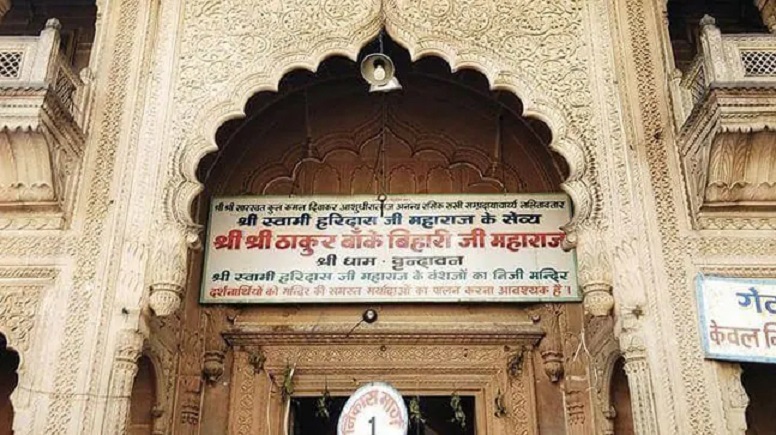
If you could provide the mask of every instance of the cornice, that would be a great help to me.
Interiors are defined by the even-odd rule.
[[[459,344],[488,345],[501,344],[535,346],[545,334],[540,326],[528,323],[495,324],[487,325],[478,324],[456,325],[423,325],[400,323],[383,323],[379,325],[363,325],[353,329],[353,325],[258,325],[252,324],[238,325],[222,334],[228,343],[233,346],[252,346],[304,344],[308,345],[343,344]]]
[[[776,129],[776,82],[718,82],[711,84],[702,101],[695,106],[680,131],[678,140],[680,152],[684,155],[696,147],[709,136],[719,132],[736,131],[748,132],[769,129]]]

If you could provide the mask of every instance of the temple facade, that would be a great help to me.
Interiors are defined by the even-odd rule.
[[[341,424],[348,399],[363,385],[384,382],[404,398],[410,435],[764,434],[776,431],[776,322],[776,225],[776,34],[776,0],[150,0],[0,1],[0,434],[151,434],[360,435]],[[376,257],[358,257],[354,242],[414,251],[411,256],[393,256],[391,272],[366,273],[369,286],[326,287],[334,272],[356,283],[355,270],[332,267],[374,265]],[[541,207],[565,209],[568,217],[540,233],[487,234],[475,224],[503,205],[504,223],[539,224]],[[340,235],[294,236],[295,260],[283,260],[291,239],[273,239],[285,224],[308,225],[317,232],[340,224],[350,239],[330,246]],[[241,218],[237,233],[219,233],[217,215],[242,201],[259,203]],[[403,218],[420,222],[399,239],[369,233],[369,222],[397,223]],[[542,249],[570,264],[567,270],[524,271],[522,264],[545,265]],[[440,240],[439,222],[463,225],[466,237]],[[438,279],[429,263],[444,264],[445,285],[417,286],[413,280]],[[268,251],[251,258],[224,255],[241,244]],[[406,197],[433,211],[392,213]],[[220,279],[267,281],[267,285],[231,288]],[[449,254],[421,258],[422,248],[446,244]],[[479,214],[451,216],[465,204]],[[300,209],[295,221],[280,212]],[[363,213],[348,221],[344,209]]]

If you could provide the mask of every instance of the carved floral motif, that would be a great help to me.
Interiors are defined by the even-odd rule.
[[[5,284],[0,284],[0,332],[6,335],[11,346],[22,352],[28,351],[31,339],[31,333],[37,319],[37,314],[44,288],[44,286],[24,284],[16,286],[9,286]]]

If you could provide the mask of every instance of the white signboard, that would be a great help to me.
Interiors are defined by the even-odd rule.
[[[697,291],[704,350],[707,358],[737,361],[768,362],[776,362],[776,280],[709,277],[699,276],[697,280]]]
[[[571,219],[570,201],[564,194],[505,195],[435,195],[391,197],[382,202],[373,196],[311,197],[238,197],[213,199],[209,222],[201,298],[202,303],[303,303],[338,302],[573,301],[579,301],[574,253],[564,251],[561,246],[565,236],[559,228]]]
[[[388,384],[374,382],[361,387],[348,399],[338,420],[337,435],[406,435],[408,428],[408,413],[402,397],[397,391]]]

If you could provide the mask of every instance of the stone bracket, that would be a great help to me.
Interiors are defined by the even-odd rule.
[[[713,83],[703,101],[697,105],[680,131],[678,143],[684,181],[688,199],[693,227],[697,229],[776,229],[776,189],[767,188],[776,182],[776,178],[767,167],[773,164],[771,159],[776,157],[773,147],[763,147],[763,155],[753,159],[746,157],[754,151],[757,135],[768,134],[776,128],[776,88],[756,83],[736,83]],[[734,171],[734,166],[744,169]]]

